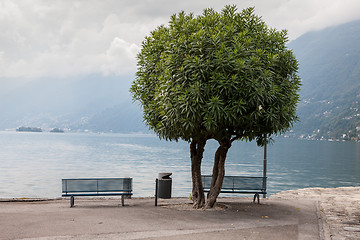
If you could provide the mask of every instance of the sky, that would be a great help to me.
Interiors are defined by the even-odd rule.
[[[218,12],[226,5],[236,5],[239,10],[249,7],[255,7],[255,14],[262,17],[268,26],[280,30],[287,28],[290,40],[294,40],[302,34],[355,20],[360,19],[360,0],[243,0],[239,1],[203,0],[192,1],[186,0],[177,1],[171,0],[71,0],[0,0],[0,83],[3,89],[24,82],[40,78],[69,78],[94,74],[111,75],[121,75],[134,74],[136,70],[136,55],[139,50],[144,37],[158,26],[169,22],[170,16],[183,10],[188,13],[201,14],[205,8],[213,8]]]

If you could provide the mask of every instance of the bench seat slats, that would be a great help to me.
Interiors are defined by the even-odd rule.
[[[106,192],[110,193],[114,192],[112,193],[125,192],[132,192],[128,190],[130,189],[126,189],[122,190],[121,189],[119,190],[112,190],[100,191],[98,192],[104,193],[102,192],[106,193]],[[80,192],[87,193],[85,192],[92,193],[96,193],[97,191],[95,190],[96,191],[91,190],[87,191],[89,190],[80,191],[82,190],[79,190],[75,191],[65,191],[65,193],[69,193],[67,194]],[[64,194],[64,191],[63,192]]]
[[[235,193],[250,194],[256,194],[254,193],[263,194],[267,194],[267,192],[263,191],[241,191],[233,190],[235,191],[229,190],[221,190],[221,193]],[[205,190],[207,189],[204,189],[204,192],[208,192],[210,191],[209,189]]]
[[[130,196],[128,195],[134,195],[131,193],[107,193],[109,194],[105,193],[82,193],[84,194],[78,193],[70,193],[66,194],[62,194],[62,197],[77,196],[117,196],[126,195]]]

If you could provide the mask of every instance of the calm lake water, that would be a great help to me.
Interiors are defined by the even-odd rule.
[[[134,197],[148,197],[154,195],[155,180],[159,172],[173,172],[173,196],[189,196],[191,192],[191,182],[189,144],[185,142],[168,142],[159,139],[153,135],[129,134],[62,133],[50,133],[0,132],[0,198],[25,197],[38,197],[55,198],[61,196],[61,178],[121,177],[133,177]],[[267,187],[270,194],[285,190],[314,187],[360,186],[360,143],[344,142],[310,141],[278,138],[273,145],[268,146],[268,183]],[[255,143],[235,142],[229,151],[226,163],[226,175],[262,176],[263,148],[257,147]],[[212,170],[213,158],[217,145],[216,141],[209,141],[206,147],[202,168],[202,174],[211,174]]]

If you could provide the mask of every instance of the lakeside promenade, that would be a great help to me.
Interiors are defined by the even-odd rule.
[[[192,209],[190,200],[186,198],[160,199],[156,208],[153,198],[140,198],[126,199],[124,208],[121,204],[121,198],[76,198],[74,209],[69,207],[69,199],[60,199],[40,201],[32,201],[28,199],[2,199],[0,203],[0,239],[38,239],[43,240],[84,239],[167,239],[171,240],[184,239],[324,239],[360,239],[360,187],[329,188],[313,188],[282,192],[273,195],[267,199],[261,199],[261,205],[253,204],[251,198],[240,197],[226,198],[219,198],[215,209],[205,210],[196,210]]]

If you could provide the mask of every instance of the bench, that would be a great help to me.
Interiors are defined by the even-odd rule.
[[[220,193],[227,193],[250,194],[254,194],[253,203],[257,199],[258,204],[260,204],[259,195],[262,194],[266,194],[266,177],[256,177],[236,176],[225,176],[223,182],[222,187]],[[203,187],[204,192],[209,192],[211,187],[212,175],[202,175],[202,179]]]
[[[78,179],[62,179],[62,197],[70,197],[70,207],[74,207],[74,197],[77,196],[122,196],[122,206],[124,206],[124,196],[132,196],[132,178],[82,178]]]

